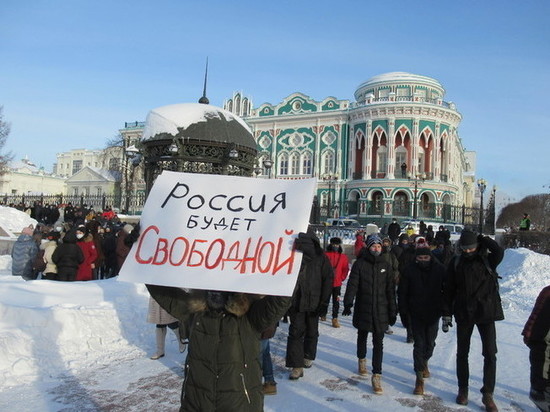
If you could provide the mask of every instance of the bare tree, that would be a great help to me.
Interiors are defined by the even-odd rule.
[[[539,230],[548,230],[550,223],[550,194],[536,194],[534,195],[529,195],[518,202],[507,205],[501,211],[497,221],[497,227],[504,227],[517,228],[524,213],[530,214],[532,229]]]
[[[3,106],[0,106],[0,176],[5,174],[8,169],[8,164],[13,158],[12,152],[2,153],[2,150],[7,141],[11,128],[10,124],[4,121],[3,114]]]

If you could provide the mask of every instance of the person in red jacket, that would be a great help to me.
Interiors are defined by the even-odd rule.
[[[331,295],[332,297],[332,325],[335,329],[341,327],[338,320],[340,293],[341,295],[341,287],[343,282],[347,278],[349,271],[349,261],[346,254],[344,254],[341,246],[342,240],[337,237],[330,238],[330,240],[325,253],[329,260],[334,270],[333,286]],[[328,310],[328,306],[330,299],[330,295],[325,302],[325,311],[320,316],[322,321],[326,321],[326,315]]]
[[[548,411],[550,406],[550,381],[549,377],[550,371],[550,285],[542,289],[537,298],[530,316],[526,323],[522,332],[524,343],[529,347],[530,351],[529,357],[530,363],[530,392],[529,397],[537,406],[542,411]]]
[[[366,246],[365,241],[365,232],[362,228],[361,230],[357,231],[356,236],[355,234],[356,238],[354,248],[354,253],[355,257],[359,257],[363,248]]]
[[[98,256],[93,237],[89,232],[84,225],[79,225],[76,230],[77,244],[80,248],[84,256],[84,261],[79,265],[75,281],[88,281],[93,279],[92,273],[95,266],[94,263]]]

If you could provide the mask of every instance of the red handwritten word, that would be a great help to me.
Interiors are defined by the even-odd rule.
[[[209,240],[203,239],[191,239],[181,236],[170,239],[160,236],[160,231],[157,226],[151,225],[144,230],[140,237],[134,257],[139,264],[148,265],[163,265],[197,267],[203,267],[210,270],[224,270],[227,264],[234,264],[232,269],[242,274],[247,273],[270,273],[274,275],[279,273],[288,274],[292,273],[295,254],[295,250],[289,251],[289,257],[281,258],[283,251],[283,242],[288,241],[286,237],[279,237],[278,242],[264,241],[263,237],[256,239],[249,238],[244,241],[238,241],[228,244],[222,239]],[[154,251],[144,249],[145,241],[155,243]],[[294,232],[285,230],[285,235],[290,235]]]

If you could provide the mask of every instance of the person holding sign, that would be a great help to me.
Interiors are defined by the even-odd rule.
[[[303,368],[311,367],[316,355],[319,332],[318,333],[319,316],[326,312],[332,289],[334,272],[330,262],[324,253],[316,236],[308,231],[308,233],[300,233],[294,244],[295,249],[302,252],[303,256],[297,282],[292,298],[292,304],[290,310],[290,323],[287,343],[286,366],[292,368],[289,379],[296,380],[303,376]]]

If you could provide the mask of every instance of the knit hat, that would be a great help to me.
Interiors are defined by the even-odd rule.
[[[366,240],[366,247],[369,248],[373,245],[376,244],[382,244],[382,242],[379,236],[375,234],[372,234],[368,236]]]
[[[342,240],[338,237],[332,237],[329,242],[331,243],[329,244],[340,245],[342,244]]]
[[[415,247],[418,248],[424,248],[428,246],[426,239],[422,236],[417,236],[415,239]]]
[[[402,233],[399,237],[399,241],[400,243],[406,240],[407,241],[409,241],[409,237],[406,233]]]
[[[461,233],[460,240],[460,245],[462,249],[470,249],[477,248],[478,245],[477,234],[471,231],[467,230],[466,230]]]

